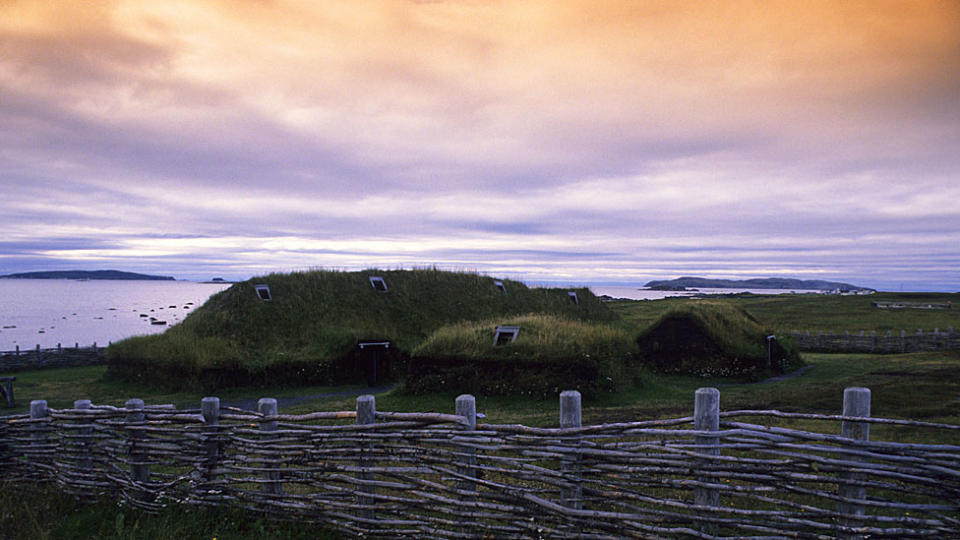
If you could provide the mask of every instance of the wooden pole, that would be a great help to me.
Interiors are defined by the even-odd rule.
[[[464,418],[468,424],[462,428],[466,431],[476,431],[476,402],[474,396],[465,394],[457,397],[455,403],[455,414]],[[477,478],[476,462],[476,450],[471,447],[464,447],[459,450],[466,455],[462,458],[463,463],[458,472],[466,476]],[[476,487],[475,483],[465,480],[458,481],[458,488],[461,492],[460,496],[462,501],[472,502],[475,498]]]
[[[861,516],[865,515],[865,507],[848,500],[866,500],[866,487],[855,483],[866,481],[866,475],[861,472],[842,472],[837,494],[843,499],[838,504],[838,511],[846,515]],[[871,394],[868,388],[857,387],[845,388],[843,403],[843,416],[869,418],[871,414],[870,408]],[[841,426],[841,436],[858,441],[869,441],[869,423],[844,420]],[[854,519],[842,519],[842,525],[849,527],[863,526],[862,520]],[[854,539],[864,538],[863,534],[845,534],[845,538]],[[859,460],[855,456],[849,459],[855,461]]]
[[[700,388],[695,393],[694,428],[698,431],[719,431],[719,409],[720,391],[715,388]],[[694,503],[698,506],[715,507],[719,505],[719,491],[711,488],[697,486],[694,491]],[[719,441],[717,437],[697,436],[695,440],[696,444],[705,448],[698,448],[698,454],[710,456],[720,456],[720,450],[716,447]],[[703,532],[710,534],[716,534],[716,524],[705,524],[700,527]],[[700,466],[712,467],[712,460],[708,458],[698,459]],[[701,482],[716,482],[712,477],[701,476],[697,479]]]
[[[89,450],[92,445],[88,438],[92,435],[93,431],[92,425],[88,423],[83,423],[85,424],[76,431],[80,437],[77,443],[80,450],[77,454],[83,457],[79,460],[79,465],[82,470],[89,472],[92,468],[92,457]],[[92,408],[92,403],[90,399],[74,400],[73,408],[80,410],[88,410]]]
[[[215,470],[219,459],[219,439],[218,435],[219,429],[220,405],[220,401],[218,397],[204,397],[201,401],[201,411],[204,422],[204,426],[202,430],[202,435],[203,445],[205,449],[205,459],[202,471],[203,478],[205,482],[212,482],[216,480]]]
[[[270,471],[264,474],[270,482],[264,484],[263,488],[266,493],[273,495],[282,495],[283,491],[282,485],[279,481],[281,476],[279,471]],[[266,417],[276,417],[278,412],[278,406],[276,398],[261,398],[258,402],[258,412]],[[276,435],[270,435],[270,433],[278,431],[278,422],[275,420],[261,422],[260,430],[268,434],[263,436],[264,441],[276,438]],[[264,467],[271,468],[275,465],[267,463]]]
[[[30,403],[30,418],[35,419],[46,418],[48,414],[47,400],[32,400]],[[34,430],[31,438],[32,438],[35,444],[42,444],[46,438],[45,430],[39,428]]]
[[[146,441],[146,433],[142,430],[132,428],[129,432],[130,442],[131,475],[135,483],[143,485],[136,495],[140,500],[147,501],[151,499],[150,494],[145,485],[150,482],[150,468],[147,453],[140,447],[140,443]],[[138,424],[145,422],[144,405],[144,400],[135,398],[126,401],[126,408],[130,410],[126,418],[127,423]]]
[[[356,425],[362,425],[374,424],[376,412],[374,395],[362,395],[356,399]],[[360,434],[361,444],[360,442],[359,466],[362,470],[357,477],[362,481],[374,481],[374,474],[363,470],[373,466],[374,462],[371,456],[373,449],[372,443],[363,441],[364,435]],[[363,494],[375,494],[375,487],[371,485],[361,484],[358,499],[358,504],[369,508],[360,511],[360,517],[369,520],[375,519],[375,514],[373,509],[374,499]]]
[[[561,490],[561,504],[578,510],[582,509],[582,480],[580,476],[580,456],[565,456],[561,464],[561,472],[566,479],[569,487]],[[581,428],[581,395],[579,391],[573,390],[567,390],[560,393],[560,428]],[[567,443],[578,447],[582,442],[582,436],[567,438]]]
[[[12,376],[10,377],[6,377],[4,381],[0,382],[3,386],[3,388],[6,398],[6,403],[7,407],[14,407],[15,405],[14,390],[12,382],[17,378]]]
[[[473,395],[464,394],[457,397],[455,401],[455,414],[466,419],[466,425],[463,427],[464,431],[475,431],[477,418],[476,413],[476,401]],[[476,449],[468,446],[462,446],[459,450],[463,455],[458,471],[461,475],[473,478],[478,478]],[[460,503],[473,504],[476,500],[477,485],[473,482],[468,480],[458,480],[457,485]],[[467,517],[460,517],[462,525],[461,532],[468,533],[472,532],[469,526]]]
[[[31,474],[38,470],[42,471],[44,466],[48,464],[50,459],[46,453],[47,437],[48,429],[46,425],[38,423],[29,428],[30,436],[29,434],[30,442],[24,450],[24,456],[35,467],[31,467]],[[46,418],[49,414],[46,400],[32,400],[30,403],[30,419],[39,419]]]

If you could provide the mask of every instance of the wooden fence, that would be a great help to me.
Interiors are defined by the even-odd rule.
[[[586,426],[580,426],[580,393],[570,390],[560,396],[560,428],[543,428],[479,423],[473,396],[459,396],[453,414],[379,412],[373,396],[359,396],[355,411],[277,415],[276,399],[260,399],[258,412],[220,407],[218,398],[204,398],[199,409],[178,411],[171,406],[147,406],[136,398],[120,408],[75,401],[73,409],[49,409],[45,401],[32,401],[29,415],[0,417],[0,476],[15,482],[55,482],[64,491],[83,497],[116,497],[121,503],[150,510],[169,504],[233,505],[280,518],[317,522],[347,535],[380,536],[578,538],[646,537],[846,538],[879,537],[960,537],[960,426],[870,418],[869,389],[847,388],[841,416],[759,411],[719,411],[719,390],[707,388],[696,391],[693,417]],[[948,445],[904,442],[927,428]],[[786,422],[808,426],[832,425],[825,433],[780,427]],[[870,440],[870,427],[885,434],[896,443]],[[767,426],[746,422],[747,418],[766,418]]]
[[[98,347],[95,342],[91,347],[81,347],[77,344],[72,347],[63,347],[59,345],[55,348],[40,348],[39,344],[35,348],[22,350],[18,347],[13,351],[6,351],[0,352],[0,373],[29,370],[101,365],[106,363],[105,347]]]
[[[848,331],[837,333],[818,331],[815,335],[808,331],[802,332],[794,331],[791,336],[797,344],[800,350],[815,352],[905,353],[910,352],[960,349],[960,332],[955,332],[952,326],[945,331],[936,328],[931,331],[920,329],[915,333],[908,334],[904,329],[897,333],[888,330],[885,334],[878,334],[875,330],[868,334],[864,331],[852,334]]]

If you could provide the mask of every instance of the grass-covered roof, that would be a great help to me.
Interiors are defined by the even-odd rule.
[[[445,326],[437,330],[413,350],[404,387],[408,392],[419,393],[437,391],[477,393],[484,395],[513,394],[549,396],[566,389],[576,389],[587,397],[636,383],[635,332],[620,324],[603,321],[573,320],[549,314],[529,314],[481,321],[466,321]],[[514,339],[495,340],[497,328],[509,328]]]
[[[612,321],[618,318],[586,288],[572,289],[531,288],[516,281],[463,272],[419,269],[415,270],[313,271],[267,275],[238,283],[212,297],[180,323],[162,334],[129,339],[113,345],[109,353],[113,373],[131,373],[133,366],[170,366],[188,379],[204,369],[268,372],[275,366],[290,370],[299,365],[314,369],[317,364],[343,360],[361,340],[389,340],[395,349],[407,354],[437,329],[457,322],[490,320],[532,313],[548,314],[565,320],[588,321]],[[387,291],[377,290],[369,278],[382,277]],[[265,300],[257,291],[257,285],[269,286],[269,300]],[[568,295],[576,292],[577,304]]]
[[[685,303],[664,313],[659,320],[642,331],[638,339],[640,354],[647,364],[667,372],[690,373],[707,376],[755,376],[769,371],[780,372],[795,366],[801,361],[793,343],[772,341],[768,344],[767,336],[773,333],[765,328],[749,313],[727,301],[717,300],[699,300]]]

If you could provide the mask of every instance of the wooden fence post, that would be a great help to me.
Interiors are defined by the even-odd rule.
[[[48,414],[47,401],[45,400],[32,400],[30,403],[30,418],[33,419],[45,418]]]
[[[694,430],[699,431],[710,431],[715,432],[719,430],[719,407],[720,393],[717,388],[699,388],[695,393]],[[696,506],[704,506],[715,507],[719,505],[719,491],[713,488],[701,487],[695,487],[694,494],[694,502]],[[695,445],[703,447],[696,449],[700,455],[720,456],[720,449],[716,447],[719,441],[718,437],[700,436],[695,436]],[[715,534],[717,529],[716,524],[708,523],[700,526],[701,530],[709,534]],[[697,481],[713,483],[717,482],[716,478],[709,476],[700,476]],[[699,459],[699,464],[708,468],[712,468],[712,459]]]
[[[476,431],[476,405],[475,396],[465,394],[457,397],[455,403],[455,414],[464,418],[467,423],[464,427],[464,431]],[[460,474],[473,478],[477,478],[476,461],[476,449],[465,445],[458,450],[465,455],[462,459],[462,466],[457,469]],[[468,480],[459,480],[457,487],[460,492],[460,501],[471,502],[475,501],[476,484]]]
[[[265,477],[271,481],[264,484],[263,489],[265,493],[273,495],[282,495],[283,491],[282,485],[279,481],[280,477],[280,471],[269,471],[265,473]],[[278,406],[276,398],[262,398],[258,400],[258,412],[266,417],[276,417],[278,410]],[[279,423],[275,420],[261,422],[260,427],[261,431],[267,433],[277,432]],[[262,439],[267,440],[275,439],[277,435],[264,435]],[[264,463],[265,468],[272,468],[276,465],[272,463]]]
[[[47,437],[47,430],[38,423],[31,428],[31,448],[37,452],[37,455],[33,457],[32,461],[42,461],[36,456],[43,456],[43,450],[41,447],[45,444]],[[30,419],[39,419],[46,418],[48,414],[47,400],[32,400],[30,403]]]
[[[77,453],[81,458],[78,464],[81,470],[87,473],[91,472],[92,466],[92,457],[90,451],[92,445],[90,438],[93,433],[93,426],[88,422],[84,421],[81,427],[77,431],[78,439],[77,444],[78,448]],[[89,410],[93,407],[90,399],[74,400],[73,408],[79,410]]]
[[[29,431],[30,443],[24,447],[23,453],[30,468],[27,473],[31,479],[44,480],[50,479],[44,466],[48,464],[52,456],[50,445],[47,439],[48,429],[44,423],[37,423],[30,426]],[[31,400],[30,405],[30,419],[43,419],[49,416],[46,400]]]
[[[868,388],[857,387],[845,388],[843,403],[843,416],[870,418],[870,402],[871,394]],[[866,487],[855,483],[863,482],[867,476],[861,472],[842,472],[837,494],[843,499],[862,500],[866,499]],[[844,420],[841,426],[841,436],[847,438],[860,441],[869,441],[869,423]],[[843,515],[863,516],[865,512],[865,506],[842,500],[838,504],[838,511]],[[861,525],[860,520],[843,518],[842,524],[849,527],[856,527]],[[863,538],[858,534],[844,535],[848,538]],[[851,457],[852,461],[859,460],[855,457]]]
[[[204,422],[201,435],[204,449],[204,460],[202,468],[201,476],[204,482],[212,482],[216,480],[215,470],[219,461],[219,431],[220,401],[218,397],[203,397],[201,401],[201,411]]]
[[[148,501],[152,498],[149,491],[145,486],[150,480],[150,467],[147,452],[141,447],[141,443],[146,441],[146,432],[140,429],[129,429],[130,447],[129,451],[131,467],[131,476],[136,485],[135,497],[142,501]],[[135,398],[127,401],[125,407],[131,411],[127,413],[126,422],[133,424],[141,424],[145,421],[144,400]]]
[[[12,376],[8,377],[4,377],[0,384],[3,388],[3,392],[5,393],[6,400],[6,407],[15,407],[15,400],[13,382],[16,378]]]
[[[476,401],[473,395],[464,394],[457,397],[455,403],[455,414],[467,420],[463,430],[471,432],[476,430]],[[458,451],[463,454],[458,471],[461,475],[473,478],[478,478],[476,449],[470,446],[461,446]],[[460,479],[457,483],[460,502],[472,505],[476,500],[477,487],[474,481]],[[473,532],[470,527],[472,520],[465,516],[460,518],[462,526],[460,531],[467,533]]]
[[[582,509],[582,483],[579,456],[565,456],[561,462],[562,474],[570,487],[561,490],[561,504],[574,509]],[[578,428],[582,427],[581,410],[581,395],[579,391],[573,390],[567,390],[560,393],[560,428]],[[567,443],[578,447],[582,441],[582,436],[565,438]]]
[[[362,482],[374,480],[374,474],[365,470],[375,464],[371,456],[373,445],[364,441],[366,433],[360,432],[359,436],[360,440],[359,465],[362,470],[357,476],[361,481],[360,493],[371,495],[375,493],[375,487]],[[374,395],[362,395],[357,398],[356,405],[356,425],[362,425],[374,424],[376,412]],[[358,504],[366,508],[360,510],[360,516],[365,519],[370,520],[376,519],[373,508],[374,500],[371,496],[358,495]]]

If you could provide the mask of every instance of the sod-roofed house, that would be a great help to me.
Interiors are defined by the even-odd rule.
[[[183,321],[162,334],[132,338],[113,344],[108,350],[109,376],[173,388],[201,388],[210,390],[232,386],[376,383],[403,378],[410,352],[441,327],[465,321],[501,320],[529,313],[547,314],[569,321],[613,321],[618,318],[587,289],[530,288],[519,282],[471,273],[420,269],[416,270],[370,270],[357,272],[315,271],[267,275],[236,284],[215,295]]]
[[[801,362],[794,344],[787,339],[775,337],[747,312],[723,301],[692,300],[689,304],[668,311],[654,324],[641,333],[637,341],[639,358],[649,368],[662,372],[724,377],[728,376],[755,379],[768,374],[782,373],[800,366]]]

